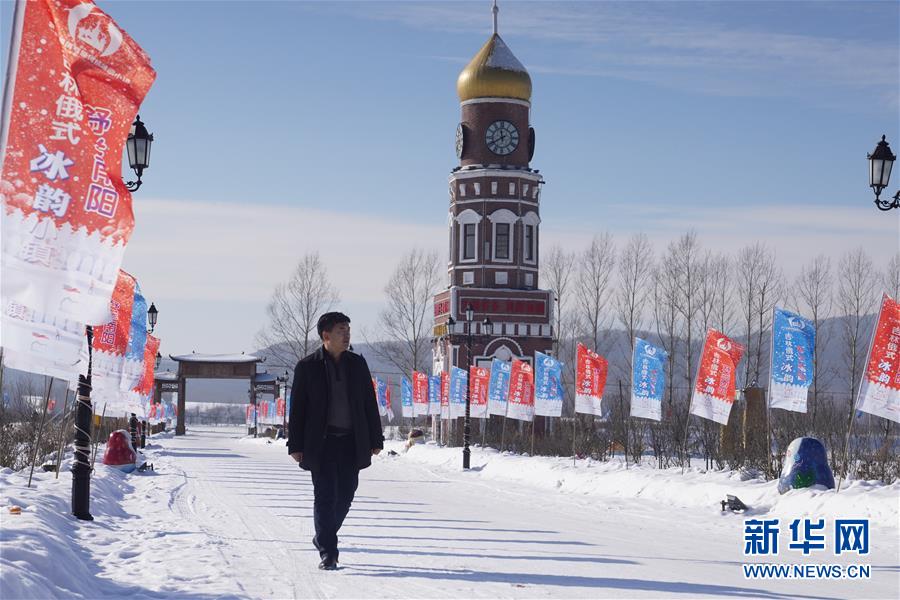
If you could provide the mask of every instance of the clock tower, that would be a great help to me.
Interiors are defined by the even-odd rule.
[[[456,131],[456,152],[459,163],[449,175],[448,233],[449,237],[448,288],[434,296],[434,372],[446,370],[451,366],[488,365],[493,357],[505,360],[516,358],[532,363],[535,351],[548,352],[552,349],[552,293],[538,288],[540,207],[543,179],[539,171],[529,166],[535,151],[535,132],[530,123],[532,84],[529,74],[497,32],[497,6],[493,5],[494,33],[458,76],[457,89],[462,115]],[[466,307],[474,311],[472,356],[466,356]],[[493,331],[489,335],[481,326],[486,317],[491,321]]]

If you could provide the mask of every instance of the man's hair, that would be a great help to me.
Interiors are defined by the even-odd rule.
[[[340,312],[329,312],[320,316],[317,323],[317,331],[320,338],[323,338],[323,332],[327,331],[330,332],[335,325],[342,323],[350,323],[351,321],[349,317]]]

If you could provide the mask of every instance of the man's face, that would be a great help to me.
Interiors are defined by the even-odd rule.
[[[350,343],[350,323],[339,323],[332,328],[331,331],[323,331],[323,338],[326,346],[331,350],[339,350],[344,351],[348,350]]]

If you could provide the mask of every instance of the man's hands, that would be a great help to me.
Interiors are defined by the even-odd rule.
[[[290,454],[290,455],[295,461],[299,463],[302,462],[303,458],[303,453],[301,452],[295,452]]]
[[[373,456],[376,455],[378,455],[381,451],[383,449],[379,448],[373,448],[371,451]]]

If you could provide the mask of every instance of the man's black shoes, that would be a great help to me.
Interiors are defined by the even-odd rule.
[[[337,570],[337,561],[335,557],[330,555],[326,555],[319,564],[318,568],[322,570]]]

